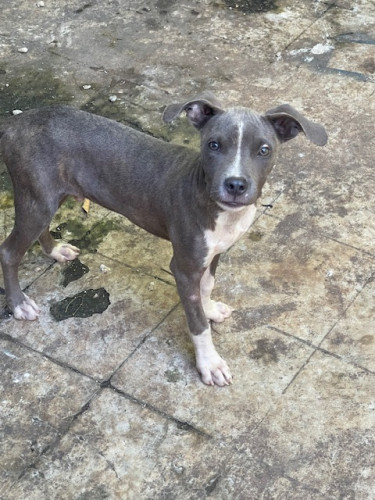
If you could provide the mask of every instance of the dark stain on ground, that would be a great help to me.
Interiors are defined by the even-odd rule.
[[[44,70],[29,68],[16,76],[10,75],[7,81],[8,86],[2,86],[0,94],[0,115],[9,115],[13,109],[20,109],[23,111],[49,105],[60,104],[70,104],[73,98],[71,93],[54,74],[52,70]],[[9,73],[7,69],[4,69],[5,73]]]
[[[75,259],[67,264],[65,268],[64,268],[62,272],[63,278],[61,284],[64,288],[70,283],[79,279],[85,274],[89,272],[89,267],[81,263],[79,259]]]
[[[187,120],[177,120],[175,123],[168,126],[162,121],[163,107],[159,103],[155,102],[153,111],[140,105],[135,104],[141,96],[141,89],[144,84],[144,75],[134,68],[127,68],[122,70],[118,70],[105,87],[96,87],[94,82],[92,82],[92,89],[96,91],[90,96],[90,101],[82,105],[81,109],[85,111],[112,119],[122,124],[130,127],[136,130],[169,142],[173,139],[175,141],[177,136],[187,138],[187,143],[191,142],[195,145],[199,136]],[[150,112],[155,114],[155,121],[151,120],[146,127],[142,118],[145,114],[150,115]],[[146,19],[146,24],[149,24],[147,19],[149,19],[151,27],[156,29],[158,21],[151,17]],[[109,94],[118,97],[114,102],[110,102],[108,98]],[[104,67],[90,67],[95,71],[104,71]],[[163,23],[160,23],[161,29],[163,29]]]
[[[260,307],[244,309],[240,311],[236,311],[233,316],[233,320],[235,321],[235,325],[237,329],[244,330],[264,325],[286,312],[293,311],[296,309],[296,305],[293,301],[282,305],[264,305]]]
[[[0,209],[5,209],[13,207],[14,203],[14,199],[13,190],[11,179],[7,170],[4,164],[0,164]]]
[[[87,103],[81,107],[82,110],[88,112],[121,122],[143,132],[141,122],[134,119],[132,120],[127,120],[124,114],[124,107],[119,103],[122,101],[118,100],[114,102],[110,102],[108,99],[108,92],[111,89],[104,89],[95,96]]]
[[[361,337],[359,341],[362,345],[370,345],[374,343],[374,335],[365,335]]]
[[[140,113],[139,109],[136,111],[132,105],[123,106],[121,98],[114,102],[110,102],[108,99],[108,92],[116,95],[116,91],[112,90],[110,89],[103,89],[96,96],[92,98],[90,102],[81,107],[82,110],[114,120],[124,125],[157,138],[165,140],[169,142],[170,138],[169,129],[164,125],[160,118],[160,125],[156,126],[151,130],[144,127],[141,120],[138,118],[137,113]],[[128,82],[123,82],[123,85],[128,85]]]
[[[156,2],[156,6],[159,11],[160,14],[166,14],[171,7],[173,7],[176,2],[176,0],[159,0]]]
[[[91,289],[85,290],[73,296],[64,299],[54,304],[50,308],[50,313],[56,321],[61,321],[73,317],[85,318],[97,313],[103,313],[108,307],[110,305],[109,294],[103,287],[98,289]]]
[[[332,37],[332,39],[336,40],[337,42],[350,43],[366,44],[375,45],[375,38],[372,37],[366,33],[356,32],[349,32],[347,33],[343,33]]]
[[[76,237],[69,240],[69,243],[81,249],[91,253],[95,253],[99,245],[110,232],[121,229],[120,224],[112,220],[103,220],[96,223],[88,230],[85,227],[83,223],[78,220],[70,220],[60,224],[56,227],[55,231],[51,231],[51,233],[55,239],[59,239],[63,238],[63,234],[66,230],[71,233]]]
[[[165,378],[166,378],[168,382],[175,383],[181,380],[181,373],[176,369],[172,369],[174,370],[167,370],[164,372]]]
[[[275,228],[275,232],[278,238],[279,244],[286,244],[291,237],[294,233],[300,230],[302,223],[302,217],[299,212],[295,212],[290,214],[286,216],[277,224]]]
[[[12,191],[13,188],[11,179],[9,174],[5,167],[4,170],[0,172],[0,191]]]
[[[84,5],[75,11],[76,14],[80,14],[81,13],[88,8],[92,7],[93,4],[92,3],[88,3]]]
[[[84,492],[76,496],[76,500],[87,500],[98,499],[102,500],[109,499],[112,494],[106,485],[101,484],[99,485],[86,488]],[[113,467],[111,463],[108,463],[108,467],[109,467],[115,472]],[[82,446],[82,442],[79,442],[79,445]]]
[[[162,23],[161,23],[154,18],[148,18],[145,20],[145,24],[148,26],[149,30],[157,31],[163,29],[163,27]]]
[[[13,314],[9,307],[6,304],[5,306],[0,312],[0,319],[8,320],[8,319],[12,317]]]
[[[335,283],[334,277],[330,278],[331,279],[326,279],[324,283],[326,292],[325,297],[326,303],[332,306],[339,311],[340,315],[344,314],[346,303],[342,291],[342,287],[341,283]]]
[[[74,245],[83,250],[83,249],[92,253],[96,252],[99,245],[111,231],[120,230],[120,224],[112,220],[102,220],[96,224],[79,239],[73,239],[68,242]]]
[[[335,50],[341,45],[350,43],[367,44],[374,44],[375,40],[365,34],[348,33],[331,37],[335,42],[335,47],[321,54],[313,54],[313,57],[307,57],[304,52],[297,52],[291,57],[295,59],[299,59],[302,63],[307,64],[315,71],[319,73],[324,73],[337,75],[365,82],[372,81],[372,76],[374,69],[374,62],[372,58],[367,58],[359,66],[365,73],[337,68],[331,66],[331,57]],[[316,42],[313,40],[309,41],[305,40],[305,47],[300,48],[312,47]],[[332,13],[339,12],[339,9],[332,9],[336,5],[333,3],[327,7]],[[366,74],[370,72],[370,76]]]
[[[248,237],[251,241],[255,242],[259,242],[262,239],[263,235],[264,234],[259,231],[251,231],[248,235]]]
[[[220,480],[221,476],[219,474],[214,476],[209,480],[209,481],[205,487],[205,491],[207,495],[209,495],[214,492]]]
[[[375,73],[375,58],[373,57],[369,57],[365,59],[364,60],[361,64],[361,66],[365,72],[367,72],[373,74]]]
[[[249,352],[249,356],[251,359],[258,360],[262,360],[266,364],[274,363],[278,362],[280,354],[285,354],[287,351],[287,346],[279,339],[274,340],[268,339],[261,339],[256,341],[256,348]]]
[[[271,10],[275,10],[278,8],[274,0],[225,0],[226,5],[230,8],[235,9],[247,14],[251,13],[255,13],[266,12]]]
[[[55,229],[50,231],[53,238],[57,240],[64,239],[64,233],[70,233],[78,237],[87,232],[87,230],[82,222],[78,220],[68,220],[68,221],[60,223]]]
[[[0,189],[0,209],[5,209],[13,207],[14,203],[14,199],[13,194],[10,190],[10,192],[6,191],[2,192],[1,191]]]
[[[340,332],[336,332],[332,337],[328,339],[331,345],[336,346],[336,345],[347,344],[352,344],[353,342],[353,340],[349,337]]]

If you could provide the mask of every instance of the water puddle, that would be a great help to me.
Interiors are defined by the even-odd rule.
[[[61,321],[73,317],[86,318],[91,316],[94,314],[102,314],[108,307],[110,305],[109,294],[103,287],[98,289],[91,289],[85,290],[73,296],[64,299],[54,304],[50,308],[50,313],[56,321]]]
[[[67,264],[65,268],[64,268],[62,272],[63,278],[61,284],[64,288],[70,283],[79,279],[85,274],[89,272],[89,267],[81,263],[79,259],[75,259]]]
[[[272,10],[276,10],[278,8],[274,0],[225,0],[225,4],[230,8],[238,10],[246,14],[265,12]]]

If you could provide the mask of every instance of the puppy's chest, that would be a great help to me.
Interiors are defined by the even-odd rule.
[[[207,254],[204,262],[205,268],[209,265],[215,255],[225,252],[249,229],[254,219],[256,211],[255,205],[250,205],[249,207],[240,212],[223,212],[218,216],[214,230],[205,230],[205,240],[207,247]]]

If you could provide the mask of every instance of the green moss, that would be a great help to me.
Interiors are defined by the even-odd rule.
[[[7,71],[5,67],[0,67],[0,71],[5,75],[4,80],[7,84],[1,86],[0,99],[0,115],[8,115],[12,110],[17,109],[26,110],[54,104],[69,104],[73,99],[72,93],[54,74],[52,70],[46,70],[31,68],[27,68],[15,76],[13,75],[6,77]]]

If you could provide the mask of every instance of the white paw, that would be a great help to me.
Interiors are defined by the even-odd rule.
[[[226,362],[218,354],[213,344],[211,334],[211,329],[208,327],[205,331],[197,335],[190,335],[195,348],[196,358],[196,366],[203,382],[208,385],[213,385],[224,386],[232,384],[232,376]]]
[[[13,312],[15,319],[20,320],[27,320],[32,321],[37,319],[39,315],[40,310],[36,303],[25,294],[24,295],[24,300],[20,305],[16,306]]]
[[[57,261],[62,263],[73,260],[77,258],[80,252],[80,250],[76,247],[67,243],[59,242],[61,243],[57,243],[48,256],[56,260]]]
[[[227,318],[231,316],[233,309],[227,305],[221,302],[217,302],[212,300],[208,300],[210,301],[204,306],[204,311],[207,319],[211,320],[217,323],[221,323]]]
[[[232,384],[232,376],[230,372],[229,368],[226,362],[220,357],[216,351],[209,356],[205,356],[198,359],[197,355],[197,369],[200,374],[202,381],[207,385],[211,385],[226,386]]]

